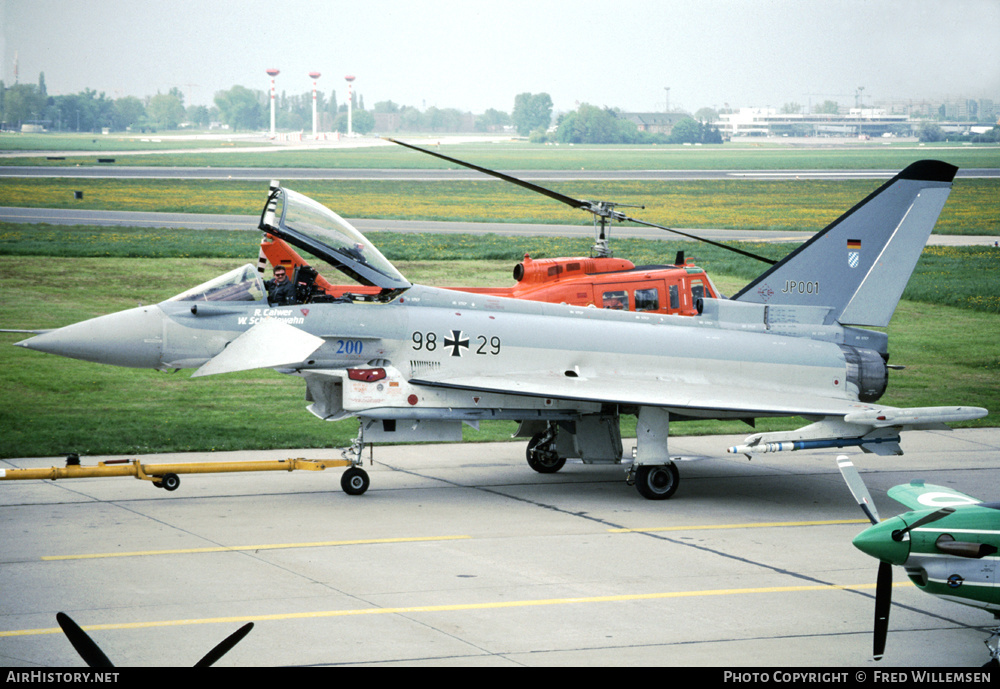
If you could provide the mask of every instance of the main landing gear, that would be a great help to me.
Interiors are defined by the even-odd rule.
[[[634,485],[640,494],[647,499],[656,500],[662,500],[670,498],[676,491],[679,483],[679,473],[674,462],[661,465],[643,465],[630,467],[626,480],[630,485]]]
[[[528,465],[537,472],[546,474],[558,472],[565,464],[566,457],[560,457],[555,448],[555,426],[550,426],[546,431],[534,435],[530,440],[526,448],[526,456]]]
[[[662,500],[670,498],[677,490],[679,483],[679,473],[675,464],[671,461],[661,464],[633,464],[627,469],[626,483],[634,486],[643,497],[652,500]],[[565,465],[567,457],[560,454],[557,439],[560,430],[557,424],[550,424],[545,430],[532,436],[526,447],[526,457],[528,465],[537,472],[545,474],[557,473]],[[583,463],[621,463],[621,456],[604,459],[583,458]]]

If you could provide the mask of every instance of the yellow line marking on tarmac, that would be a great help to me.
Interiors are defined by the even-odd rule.
[[[876,584],[838,585],[837,584],[788,586],[752,588],[708,590],[566,598],[443,605],[354,609],[262,615],[173,620],[147,622],[87,625],[81,628],[87,631],[136,629],[183,626],[203,624],[237,623],[342,617],[370,615],[432,613],[478,610],[488,610],[574,604],[622,602],[692,597],[763,593],[782,593],[833,590],[859,590],[876,588]],[[61,628],[53,628],[0,631],[0,638],[61,633]],[[909,582],[900,582],[893,586],[914,586]]]
[[[467,534],[447,536],[388,538],[278,544],[269,544],[238,546],[219,546],[196,548],[83,554],[43,556],[39,559],[47,561],[93,559],[157,555],[189,554],[318,547],[335,547],[339,546],[457,540],[472,539]],[[735,524],[705,525],[690,525],[642,528],[620,528],[608,529],[608,533],[633,533],[758,528],[852,524],[868,524],[868,520],[860,519],[845,520],[770,522]]]
[[[41,560],[45,561],[91,559],[153,555],[230,552],[241,551],[320,547],[396,543],[407,543],[470,539],[469,535],[453,535],[447,536],[413,537],[313,542],[278,544],[270,544],[239,546],[221,546],[183,549],[139,551],[112,553],[101,553],[49,556],[41,556]]]
[[[660,527],[642,528],[623,528],[607,529],[611,533],[631,533],[702,530],[757,528],[778,527],[807,526],[851,524],[870,524],[867,519],[850,519],[848,520],[803,521],[750,523],[736,524],[704,525],[695,525]]]

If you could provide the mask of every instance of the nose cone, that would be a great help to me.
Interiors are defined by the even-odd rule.
[[[881,561],[897,565],[903,564],[908,558],[911,542],[908,534],[899,541],[894,540],[892,533],[906,527],[905,522],[897,516],[867,529],[854,538],[853,543],[859,550]]]
[[[163,337],[163,312],[156,306],[147,306],[99,317],[71,325],[16,343],[19,346],[56,355],[99,363],[138,368],[155,368],[160,366]]]

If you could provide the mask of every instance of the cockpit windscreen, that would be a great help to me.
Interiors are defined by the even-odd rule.
[[[167,301],[259,301],[263,299],[265,294],[265,288],[262,280],[252,265],[248,264],[243,266],[172,297]]]

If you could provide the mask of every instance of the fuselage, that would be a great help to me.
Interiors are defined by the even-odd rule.
[[[709,318],[626,312],[535,302],[415,286],[388,302],[319,303],[272,307],[264,301],[169,301],[79,323],[26,341],[24,346],[101,363],[158,369],[197,368],[220,353],[231,342],[264,319],[276,319],[326,341],[306,359],[286,367],[298,371],[363,367],[375,362],[388,362],[409,379],[432,370],[436,377],[537,375],[570,380],[585,380],[594,375],[620,382],[622,403],[628,403],[633,380],[673,389],[682,400],[684,388],[755,391],[841,400],[857,399],[848,379],[847,362],[838,343],[757,331],[744,332],[738,327],[721,329]],[[704,407],[711,417],[713,405],[692,395],[690,405]]]

